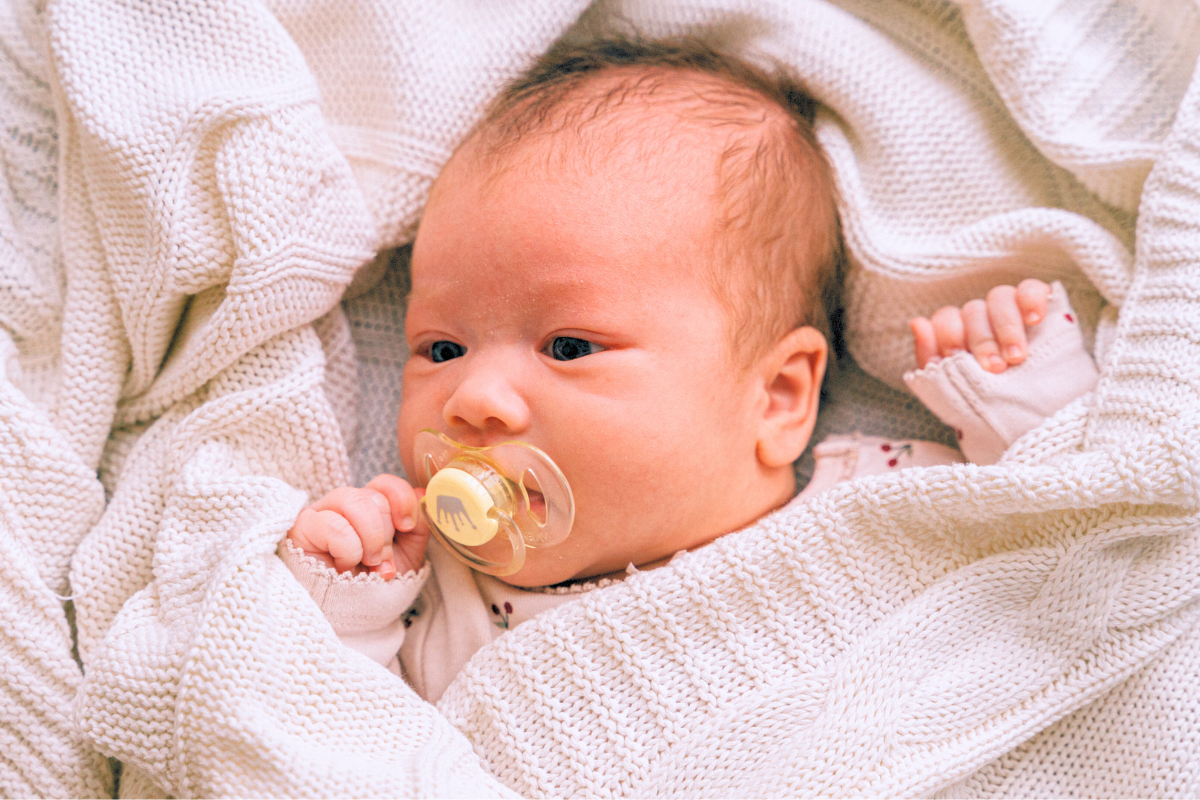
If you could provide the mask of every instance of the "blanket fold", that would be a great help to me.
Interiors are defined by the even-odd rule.
[[[111,791],[107,755],[126,763],[125,793],[300,796],[1193,795],[1200,789],[1192,679],[1200,665],[1200,308],[1200,83],[1195,72],[1200,9],[1164,0],[1065,0],[1041,11],[1015,1],[720,0],[466,3],[307,2],[133,5],[112,0],[13,0],[0,14],[0,107],[15,133],[0,143],[6,169],[0,214],[0,581],[0,793],[93,796]],[[1098,387],[1022,437],[1000,463],[910,470],[841,485],[702,549],[544,614],[479,651],[434,708],[384,669],[344,647],[274,551],[307,499],[348,482],[355,407],[352,346],[337,301],[359,264],[410,235],[432,178],[495,91],[561,35],[582,36],[615,23],[653,36],[696,33],[797,70],[824,105],[817,132],[836,170],[849,257],[846,297],[848,347],[869,372],[894,384],[911,364],[906,318],[982,294],[994,282],[1030,276],[1062,280],[1102,369]],[[79,657],[59,598],[72,595]]]
[[[108,796],[112,790],[112,776],[106,760],[82,735],[74,723],[73,699],[84,677],[73,655],[70,622],[62,597],[69,593],[67,574],[74,549],[103,512],[105,497],[95,473],[80,459],[50,413],[58,382],[58,346],[61,327],[61,265],[55,255],[58,230],[55,225],[56,175],[55,117],[49,83],[52,74],[39,15],[32,7],[0,6],[0,114],[7,134],[0,138],[0,156],[5,178],[0,184],[0,610],[0,794],[7,796]]]

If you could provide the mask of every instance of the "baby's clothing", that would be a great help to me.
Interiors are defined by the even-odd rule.
[[[620,582],[625,575],[605,577],[558,586],[522,589],[466,567],[435,540],[431,540],[423,569],[385,581],[377,575],[338,573],[284,540],[278,553],[320,607],[343,643],[402,676],[424,699],[435,703],[473,654],[508,630],[583,593]],[[913,467],[962,462],[962,456],[954,449],[931,442],[886,439],[858,434],[828,438],[814,449],[816,464],[812,480],[788,505],[801,502],[839,482],[873,474]],[[638,571],[632,564],[625,574]]]
[[[622,581],[625,575],[610,576],[562,586],[522,589],[468,568],[432,539],[423,569],[385,581],[376,575],[339,574],[285,540],[279,547],[280,556],[317,603],[343,643],[403,676],[422,698],[435,703],[473,654],[507,631],[586,592]],[[1045,319],[1030,331],[1027,361],[998,375],[984,371],[970,352],[960,352],[904,376],[915,395],[957,432],[962,450],[977,463],[994,463],[1015,440],[1063,406],[1092,389],[1099,377],[1061,285],[1054,283]],[[964,462],[962,453],[938,443],[854,435],[829,437],[814,448],[815,468],[811,482],[788,504],[800,503],[842,481],[909,468]],[[626,574],[638,571],[630,564]]]
[[[585,592],[621,581],[620,577],[602,578],[561,587],[518,588],[466,566],[431,538],[423,569],[385,581],[377,575],[338,573],[284,540],[278,553],[320,607],[342,642],[406,679],[422,698],[435,703],[456,675],[476,651],[510,629]]]
[[[1045,318],[1028,332],[1028,352],[1025,362],[998,375],[985,371],[975,357],[965,351],[929,364],[923,369],[907,373],[904,378],[909,389],[945,423],[956,430],[961,451],[975,464],[994,464],[1015,440],[1076,398],[1091,390],[1098,380],[1098,370],[1083,344],[1080,327],[1061,283],[1053,282]]]

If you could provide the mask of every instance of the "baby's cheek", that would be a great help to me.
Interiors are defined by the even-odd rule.
[[[427,428],[441,429],[443,401],[439,402],[437,383],[425,376],[419,374],[413,375],[407,368],[404,375],[404,387],[401,399],[397,422],[397,440],[400,457],[405,468],[411,476],[411,471],[416,465],[412,463],[414,442],[417,432]]]
[[[576,526],[582,529],[609,530],[643,529],[655,515],[655,508],[662,504],[657,496],[662,491],[663,481],[671,481],[671,476],[664,473],[663,465],[658,458],[659,450],[655,441],[640,437],[629,439],[618,432],[607,436],[597,436],[577,451],[578,458],[569,467],[560,463],[571,485],[576,504]]]
[[[681,446],[695,439],[687,436],[669,444],[660,436],[656,441],[647,443],[642,452],[633,454],[613,465],[598,505],[608,509],[611,521],[630,531],[640,531],[639,537],[650,541],[665,535],[681,521],[691,515],[696,506],[696,496],[704,481],[703,470],[697,462],[695,450]]]

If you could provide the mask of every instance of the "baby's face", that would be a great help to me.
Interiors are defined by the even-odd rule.
[[[558,546],[528,552],[525,567],[506,581],[523,586],[546,585],[649,563],[741,527],[789,498],[791,487],[766,486],[754,450],[762,382],[729,366],[728,316],[704,280],[712,216],[712,154],[680,151],[645,167],[620,158],[594,169],[549,169],[536,153],[513,155],[509,170],[493,176],[466,147],[448,164],[426,208],[412,256],[412,289],[405,330],[412,354],[405,370],[398,436],[406,471],[415,477],[412,449],[415,433],[429,426],[465,444],[481,446],[516,439],[534,444],[553,458],[570,482],[577,505],[571,537]]]

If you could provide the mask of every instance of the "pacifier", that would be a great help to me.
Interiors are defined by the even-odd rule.
[[[418,471],[424,471],[426,490],[419,507],[433,535],[454,555],[475,570],[497,576],[511,575],[523,567],[527,549],[553,546],[566,539],[574,521],[574,500],[567,480],[554,462],[542,450],[523,442],[511,441],[487,447],[469,447],[429,428],[416,434],[414,456]],[[509,560],[492,560],[473,550],[495,541],[503,533],[512,549]]]

